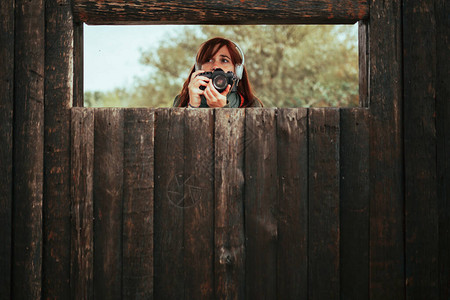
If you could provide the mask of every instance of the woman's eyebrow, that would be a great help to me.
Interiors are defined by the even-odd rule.
[[[229,56],[222,54],[221,53],[220,57],[224,57],[230,59],[231,61],[231,58]]]

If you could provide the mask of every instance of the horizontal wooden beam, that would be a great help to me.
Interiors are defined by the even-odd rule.
[[[136,24],[262,24],[324,24],[329,23],[352,24],[359,20],[366,19],[369,14],[368,0],[308,0],[302,1],[286,0],[282,1],[240,0],[219,0],[211,1],[197,0],[159,1],[151,0],[147,1],[141,0],[130,1],[114,0],[73,0],[74,20],[93,25]]]

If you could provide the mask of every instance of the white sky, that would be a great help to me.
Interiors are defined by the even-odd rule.
[[[134,76],[144,75],[148,72],[148,68],[139,64],[140,53],[139,49],[145,50],[157,44],[164,37],[180,25],[162,25],[134,26],[130,25],[124,26],[90,26],[84,25],[84,91],[104,91],[111,90],[117,87],[132,86]]]

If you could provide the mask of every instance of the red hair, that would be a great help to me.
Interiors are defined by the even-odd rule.
[[[242,63],[242,58],[239,52],[234,43],[229,40],[219,37],[211,39],[202,44],[196,58],[196,62],[200,65],[204,64],[206,62],[211,58],[224,46],[226,46],[230,54],[232,62],[234,65]],[[238,87],[238,92],[242,95],[244,99],[244,103],[242,107],[247,107],[252,105],[254,101],[258,101],[254,95],[249,81],[247,72],[245,66],[244,67],[242,78],[239,82]],[[189,102],[189,95],[188,86],[192,75],[195,71],[195,65],[191,70],[187,79],[184,84],[180,93],[180,98],[179,107],[186,107]]]

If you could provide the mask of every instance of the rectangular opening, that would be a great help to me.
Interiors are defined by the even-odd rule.
[[[352,25],[168,25],[84,26],[84,105],[92,107],[170,107],[194,64],[196,53],[201,43],[212,37],[221,36],[234,41],[240,45],[245,55],[245,64],[254,93],[263,102],[265,107],[347,107],[366,106],[360,97],[361,77],[366,78],[365,74],[360,74],[359,58],[362,44],[358,46],[358,24]]]

